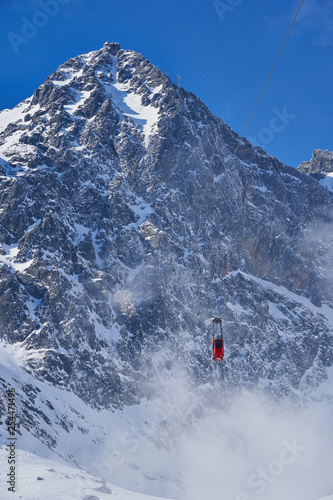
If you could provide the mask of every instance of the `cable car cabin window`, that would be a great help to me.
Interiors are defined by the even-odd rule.
[[[222,348],[222,341],[220,340],[215,340],[215,347],[218,348]]]

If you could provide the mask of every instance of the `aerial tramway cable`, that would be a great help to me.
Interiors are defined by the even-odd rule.
[[[304,2],[304,0],[301,0],[295,15],[293,19],[276,58],[262,89],[241,137],[230,161],[226,164],[220,152],[220,149],[213,135],[212,138],[218,155],[225,168],[225,173],[235,191],[243,206],[242,228],[243,234],[243,238],[244,240],[245,220],[245,204],[249,199],[246,187],[243,182],[241,176],[239,176],[241,190],[244,195],[242,200],[229,174],[229,170],[233,165],[235,158],[245,136],[245,134],[251,122],[260,102],[266,88],[268,84],[286,43]],[[225,199],[222,189],[222,183],[219,183],[218,190]],[[212,201],[206,213],[205,222],[212,205]],[[209,162],[207,162],[209,168],[214,179],[214,174],[210,166]]]
[[[215,150],[224,168],[224,177],[227,177],[231,186],[235,193],[236,197],[240,200],[243,210],[242,224],[243,238],[244,238],[246,203],[249,199],[248,192],[241,176],[239,175],[240,184],[236,185],[230,173],[230,170],[233,166],[239,149],[243,144],[243,140],[251,122],[270,80],[276,66],[298,16],[304,2],[304,0],[301,0],[300,4],[284,39],[276,58],[258,98],[243,132],[242,136],[238,139],[238,143],[230,160],[227,162],[223,159],[221,147],[219,143],[219,134],[216,138],[214,134],[210,135],[215,146]],[[220,193],[229,208],[230,200],[227,200],[222,188],[223,186],[221,181],[217,186],[217,193]],[[155,307],[146,315],[144,319],[154,314],[165,298],[162,292],[162,296]],[[200,145],[202,149],[203,153],[207,160],[207,166],[211,173],[213,180],[215,176],[204,148],[201,140]],[[206,211],[206,215],[203,222],[205,223],[214,202],[214,200],[212,200]],[[331,246],[329,241],[324,251],[327,251]],[[214,322],[213,324],[213,341],[214,339]],[[292,271],[285,277],[285,278],[289,277]],[[273,205],[271,208],[271,214],[273,210]],[[269,289],[274,289],[276,285]],[[167,238],[171,238],[168,234]],[[216,318],[217,319],[218,314],[216,314]],[[222,338],[222,331],[221,333],[221,340]]]
[[[239,140],[237,146],[229,163],[231,167],[233,163],[246,132],[251,122],[267,86],[274,70],[280,57],[284,47],[287,41],[304,2],[304,0],[301,0],[300,4],[290,26],[280,49],[264,85],[262,89],[255,105],[248,121],[242,135]],[[221,160],[225,167],[225,171],[229,178],[231,181],[231,179],[228,173],[228,167],[224,161],[219,151],[219,149],[214,136],[213,137],[213,141],[215,145],[217,152]],[[247,191],[241,178],[239,177],[244,193],[244,197],[248,199]],[[208,162],[208,164],[210,170],[214,178],[214,174]],[[220,183],[219,189],[222,195],[221,184]],[[235,183],[231,182],[233,188]],[[243,219],[243,224],[245,222]]]
[[[278,61],[292,29],[304,2],[304,0],[301,0],[301,2],[294,17],[289,29],[280,49],[276,58],[269,74],[262,90],[257,101],[242,135],[240,141],[244,138],[246,132],[251,122],[253,117],[262,97],[265,90],[268,84],[273,72]],[[237,151],[238,151],[239,145],[237,146],[234,156],[236,155]]]
[[[215,148],[217,154],[224,167],[224,177],[227,177],[237,197],[241,202],[243,214],[242,219],[242,227],[243,239],[244,241],[245,221],[246,203],[249,199],[248,193],[241,176],[239,174],[239,183],[241,194],[238,190],[230,174],[230,170],[233,165],[239,149],[243,143],[243,140],[268,84],[286,43],[304,2],[304,0],[301,0],[295,15],[293,19],[270,71],[245,127],[242,136],[238,139],[238,143],[232,156],[231,160],[226,163],[221,153],[220,147],[213,133],[212,138]],[[202,151],[207,160],[207,165],[211,173],[213,179],[215,177],[208,158],[201,141],[200,144]],[[220,182],[218,186],[217,192],[219,192],[229,207],[229,200],[227,200],[222,190],[222,183]],[[205,223],[212,207],[214,201],[212,200],[209,205],[202,225]],[[160,301],[156,307],[156,308],[160,305]],[[287,277],[292,273],[290,272],[286,277]],[[273,208],[272,206],[271,211],[272,213]],[[150,314],[151,314],[155,311],[153,310]]]
[[[245,237],[245,220],[246,202],[249,201],[247,190],[240,175],[239,176],[241,191],[244,193],[242,198],[236,188],[229,172],[229,168],[232,167],[238,151],[243,142],[246,133],[260,102],[271,77],[294,25],[305,0],[301,0],[296,13],[285,37],[272,67],[262,89],[241,137],[238,142],[238,144],[233,154],[231,161],[227,165],[221,154],[219,146],[213,134],[212,135],[213,143],[214,141],[216,151],[224,167],[225,176],[227,176],[231,185],[241,202],[243,215],[242,218],[242,227],[243,241]],[[214,178],[214,172],[213,172],[201,142],[201,147],[205,157],[206,157],[208,167],[211,172],[213,180]],[[228,207],[229,205],[222,190],[222,183],[220,183],[218,187],[218,193],[219,191],[225,200]],[[204,222],[205,223],[213,203],[212,201],[208,208]],[[273,208],[272,206],[271,211],[272,213]]]

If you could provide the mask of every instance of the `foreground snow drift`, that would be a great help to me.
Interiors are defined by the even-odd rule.
[[[22,498],[26,500],[76,500],[80,499],[101,500],[115,499],[120,500],[156,500],[162,497],[154,497],[140,494],[120,488],[108,482],[103,481],[98,477],[88,473],[81,469],[73,467],[56,457],[50,458],[29,453],[22,450],[18,450],[18,469],[17,488],[16,495],[8,491],[4,474],[5,470],[2,468],[1,473],[0,496],[2,500],[13,498]],[[1,464],[7,463],[7,453],[5,449],[1,447],[0,452],[0,460]]]

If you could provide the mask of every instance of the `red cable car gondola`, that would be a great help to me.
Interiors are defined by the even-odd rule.
[[[213,360],[223,360],[224,354],[224,346],[222,330],[222,322],[221,318],[212,318],[212,322],[213,344]],[[215,333],[214,325],[218,325],[220,326],[220,328],[216,327],[218,331],[216,332]]]

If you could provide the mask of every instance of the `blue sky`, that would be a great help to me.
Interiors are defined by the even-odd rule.
[[[178,74],[184,88],[197,94],[213,113],[220,117],[242,136],[243,131],[301,0],[221,0],[218,10],[212,0],[95,0],[0,0],[1,54],[0,109],[10,108],[33,93],[49,74],[69,58],[101,47],[105,41],[119,41],[124,49],[137,50],[176,82]],[[333,150],[333,4],[331,0],[305,0],[302,9],[246,135],[269,152],[291,166],[297,166],[301,161],[310,159],[314,148]]]

